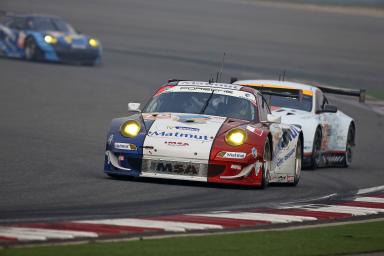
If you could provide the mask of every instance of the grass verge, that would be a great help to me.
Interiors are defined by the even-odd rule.
[[[384,221],[374,221],[372,222],[292,230],[255,232],[204,236],[197,236],[181,237],[158,239],[148,239],[137,241],[94,243],[77,245],[46,246],[27,248],[7,248],[0,251],[0,256],[33,255],[39,256],[52,255],[58,256],[87,255],[97,256],[102,255],[115,256],[122,255],[175,255],[180,256],[197,255],[201,256],[208,255],[216,255],[220,256],[229,255],[234,255],[238,256],[245,255],[272,255],[276,256],[283,255],[326,255],[349,254],[367,252],[384,251]]]

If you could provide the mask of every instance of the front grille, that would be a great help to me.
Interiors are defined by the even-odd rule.
[[[64,61],[71,61],[78,62],[76,61],[87,62],[92,62],[96,60],[98,56],[98,52],[97,51],[85,50],[71,50],[70,49],[66,50],[58,51],[56,52],[59,58]]]
[[[203,177],[207,177],[208,164],[197,163],[186,161],[173,161],[157,159],[143,159],[142,168],[142,172],[153,173],[170,174],[179,175],[192,176]]]
[[[226,166],[224,165],[214,164],[210,164],[208,168],[208,177],[218,176],[219,175],[223,173],[224,171]]]

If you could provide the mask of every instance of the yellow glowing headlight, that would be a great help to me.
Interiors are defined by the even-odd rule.
[[[45,35],[44,37],[44,41],[49,44],[56,44],[57,42],[57,38],[51,35]]]
[[[64,38],[67,43],[70,44],[72,43],[73,39],[72,37],[68,35],[69,36],[65,36]]]
[[[131,120],[126,122],[121,126],[120,130],[121,134],[126,137],[133,138],[137,136],[141,129],[141,124],[134,120]]]
[[[225,137],[225,141],[228,142],[226,143],[232,146],[238,146],[242,145],[246,141],[247,135],[246,131],[242,129],[238,128],[235,128],[228,132]]]
[[[95,38],[90,38],[88,42],[91,47],[97,48],[99,45],[99,44],[98,40],[94,39]]]

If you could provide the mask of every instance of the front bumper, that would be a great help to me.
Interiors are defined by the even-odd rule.
[[[250,162],[236,163],[235,165],[232,161],[226,160],[216,160],[212,161],[193,159],[184,159],[164,158],[145,156],[126,154],[119,152],[116,153],[106,150],[104,173],[124,176],[157,178],[196,181],[205,182],[244,185],[251,186],[260,186],[262,181],[262,173],[261,169],[262,163],[258,161],[252,163]],[[158,166],[154,166],[155,162]]]

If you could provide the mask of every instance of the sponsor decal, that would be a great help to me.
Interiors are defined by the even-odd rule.
[[[344,161],[345,156],[343,155],[327,155],[329,156],[325,156],[326,161],[329,163],[340,163]]]
[[[150,170],[160,173],[166,173],[184,175],[198,175],[199,171],[199,166],[198,164],[186,163],[170,163],[162,162],[152,161],[150,165]]]
[[[252,149],[252,154],[255,159],[257,156],[257,150],[254,146]]]
[[[287,176],[287,182],[294,182],[294,178],[296,177],[292,176]]]
[[[164,119],[169,119],[171,118],[171,114],[169,113],[155,113],[151,114],[145,113],[146,114],[142,114],[142,115],[145,120],[149,120]]]
[[[119,155],[118,158],[119,161],[124,161],[125,159],[124,155]]]
[[[286,155],[285,156],[278,159],[277,162],[277,166],[279,166],[284,162],[290,158],[295,152],[295,149],[297,148],[293,148],[290,152],[286,153],[288,154]]]
[[[201,86],[216,87],[230,89],[240,89],[242,86],[232,84],[216,83],[212,83],[196,81],[181,81],[177,84],[180,85],[184,85]]]
[[[186,132],[167,132],[163,131],[159,132],[158,131],[150,132],[152,131],[148,132],[148,136],[153,137],[161,137],[168,138],[166,137],[177,138],[181,138],[194,140],[206,142],[204,141],[210,141],[214,140],[212,136],[195,134],[194,134]]]
[[[244,152],[228,152],[222,151],[217,154],[217,156],[223,158],[240,159],[244,159],[246,157],[246,153]]]
[[[229,94],[233,94],[234,92],[235,91],[229,90],[224,90],[220,89],[220,90],[216,88],[212,88],[206,87],[208,88],[194,87],[181,87],[180,86],[179,91],[196,91],[210,93],[213,91],[217,92],[218,93]]]
[[[132,151],[137,149],[136,145],[128,143],[119,143],[115,142],[114,145],[115,148],[117,149],[124,150],[128,150]]]
[[[198,123],[203,124],[210,120],[210,117],[203,115],[175,115],[174,118],[174,120],[179,122],[186,123]]]
[[[241,170],[242,169],[241,165],[237,165],[233,164],[231,165],[231,169],[236,170]]]
[[[167,126],[167,129],[175,129],[179,130],[192,131],[197,131],[195,132],[201,131],[199,130],[201,129],[192,127],[180,126]]]
[[[248,130],[253,133],[254,133],[259,136],[262,136],[263,132],[263,130],[252,126],[251,125],[247,125],[246,128]]]
[[[108,145],[111,145],[112,141],[114,137],[114,136],[112,133],[108,138],[107,143],[108,141]]]
[[[171,146],[189,146],[189,144],[185,142],[168,141],[167,141],[165,141],[164,144]]]

